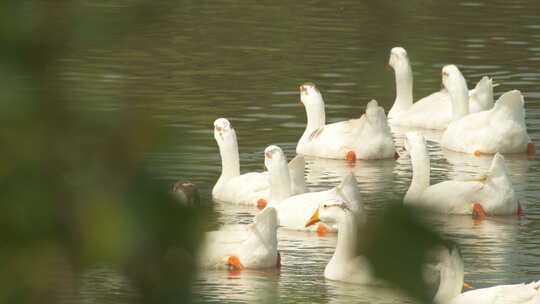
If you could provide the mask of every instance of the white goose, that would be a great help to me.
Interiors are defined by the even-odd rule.
[[[239,204],[257,205],[261,208],[265,207],[269,192],[268,172],[251,172],[240,175],[240,164],[237,140],[235,131],[228,120],[224,118],[220,118],[214,121],[214,137],[219,147],[222,163],[222,171],[218,180],[212,190],[212,195],[215,200]],[[305,162],[303,156],[296,156],[289,164],[291,180],[292,194],[299,194],[307,191],[304,175],[304,170]]]
[[[461,293],[463,284],[464,268],[461,257],[457,248],[453,248],[450,252],[446,249],[441,252],[440,272],[440,283],[439,288],[433,301],[438,304],[466,304],[470,303],[481,304],[513,303],[514,304],[536,304],[540,303],[540,281],[533,282],[527,284],[499,285],[487,288],[476,289]]]
[[[313,83],[306,83],[300,86],[300,93],[301,101],[305,106],[307,117],[307,126],[297,145],[296,152],[300,154],[325,158],[356,160],[357,159],[380,159],[396,157],[393,139],[386,118],[383,107],[379,107],[374,99],[367,104],[366,112],[361,118],[329,124],[325,124],[325,105],[321,94]]]
[[[451,150],[479,155],[483,153],[487,154],[502,153],[524,153],[535,154],[536,149],[527,132],[525,121],[524,99],[519,90],[514,90],[504,93],[496,102],[494,107],[490,110],[469,114],[468,98],[465,80],[456,65],[448,65],[443,68],[442,77],[443,83],[450,94],[454,111],[452,121],[443,134],[441,141],[441,146]]]
[[[503,156],[497,153],[493,158],[489,172],[476,180],[462,181],[450,180],[430,186],[430,161],[424,137],[419,132],[410,132],[406,134],[405,145],[410,154],[413,174],[411,184],[404,198],[404,203],[426,208],[439,213],[450,214],[474,214],[480,218],[490,215],[522,215],[522,208],[513,189],[512,183],[506,168]]]
[[[357,222],[358,217],[353,213],[346,202],[337,200],[321,203],[311,217],[305,224],[306,228],[321,221],[329,225],[337,224],[339,231],[335,252],[324,270],[324,277],[331,280],[362,284],[373,284],[378,282],[374,278],[370,265],[365,257],[356,254],[357,234],[358,225]]]
[[[228,268],[235,270],[277,267],[281,266],[281,260],[280,255],[277,249],[277,232],[278,224],[277,213],[275,209],[268,207],[255,216],[254,223],[247,225],[246,229],[242,230],[224,230],[209,232],[205,235],[205,240],[201,247],[199,261],[199,266],[207,268],[222,269]]]
[[[297,230],[306,230],[305,225],[306,222],[317,208],[320,202],[339,199],[349,201],[351,208],[356,214],[360,214],[362,210],[359,191],[357,185],[357,181],[353,174],[349,173],[339,185],[329,190],[290,196],[290,186],[287,167],[286,158],[282,150],[277,146],[271,145],[265,149],[265,163],[269,171],[270,177],[270,198],[268,206],[276,208],[278,215],[280,226]],[[317,232],[327,232],[336,231],[336,227],[321,224],[316,227]]]
[[[396,91],[396,99],[391,109],[388,114],[389,122],[393,125],[430,129],[445,129],[451,121],[453,111],[450,96],[447,91],[443,90],[436,92],[421,99],[413,104],[413,76],[408,56],[406,50],[400,47],[394,47],[390,52],[389,66],[393,68],[395,73]],[[493,107],[493,86],[492,80],[485,75],[477,84],[475,88],[469,91],[470,109],[471,113],[487,110]]]

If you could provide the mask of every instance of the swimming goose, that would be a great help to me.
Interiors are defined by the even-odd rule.
[[[337,224],[339,232],[336,247],[332,257],[326,266],[324,272],[324,277],[331,280],[362,284],[372,284],[377,283],[373,275],[370,265],[365,257],[356,254],[357,236],[357,218],[346,202],[339,200],[332,200],[318,204],[318,208],[314,211],[310,219],[306,221],[305,226],[308,227],[321,221],[329,225]]]
[[[272,145],[265,149],[265,163],[269,171],[270,177],[270,199],[267,205],[276,208],[278,215],[280,226],[297,230],[306,230],[305,225],[306,222],[317,208],[320,202],[339,199],[348,201],[350,204],[350,209],[356,214],[361,214],[362,208],[359,191],[357,185],[357,181],[353,174],[349,173],[338,186],[328,190],[301,194],[292,196],[290,194],[290,184],[288,181],[288,172],[286,164],[286,158],[282,150],[278,146]],[[329,226],[321,224],[316,227],[309,228],[321,232],[333,232],[337,230],[336,226]]]
[[[380,159],[397,157],[392,136],[383,108],[379,106],[374,99],[367,104],[366,111],[360,118],[329,124],[325,123],[325,106],[321,93],[313,83],[304,83],[300,88],[301,101],[305,107],[307,116],[307,126],[297,145],[296,152],[305,155],[326,158],[354,160],[359,159]]]
[[[404,198],[404,203],[426,208],[439,213],[452,214],[473,214],[480,218],[490,215],[519,215],[524,213],[515,193],[502,155],[498,153],[494,156],[488,173],[475,180],[461,181],[454,180],[442,182],[434,185],[430,185],[430,161],[424,137],[419,132],[410,132],[406,134],[405,147],[410,154],[413,175],[410,186]]]
[[[390,52],[389,66],[394,69],[396,86],[396,99],[391,109],[388,114],[389,122],[393,125],[430,129],[445,129],[452,120],[452,114],[453,110],[450,96],[448,92],[443,90],[431,94],[419,100],[413,104],[413,76],[408,56],[406,50],[400,47],[394,47]],[[487,110],[493,107],[493,81],[485,75],[477,84],[475,88],[469,91],[469,100],[471,113]]]
[[[196,206],[200,205],[200,197],[199,192],[197,186],[189,181],[183,180],[179,180],[173,185],[171,193],[176,197],[181,204],[187,206]]]
[[[461,257],[457,248],[453,248],[450,252],[446,249],[442,251],[441,255],[440,270],[440,283],[439,288],[433,301],[438,304],[464,304],[468,303],[483,304],[511,303],[516,304],[535,304],[540,303],[540,281],[535,282],[509,285],[499,285],[491,287],[471,290],[461,293],[463,284],[464,268]]]
[[[222,163],[222,171],[218,180],[212,190],[212,195],[215,200],[238,204],[257,205],[263,209],[269,194],[268,172],[251,172],[240,175],[240,164],[237,140],[235,131],[228,120],[224,118],[220,118],[214,121],[214,137],[219,147]],[[292,194],[299,194],[307,191],[304,176],[304,170],[305,162],[302,156],[297,156],[289,163],[289,167],[291,179]]]
[[[525,120],[524,100],[520,91],[514,90],[504,93],[496,102],[492,109],[470,114],[465,80],[456,65],[448,65],[443,68],[442,77],[443,83],[451,96],[454,111],[452,121],[443,134],[441,141],[441,146],[451,150],[478,155],[482,154],[509,153],[522,153],[535,154],[536,148],[528,135]]]
[[[223,230],[210,232],[206,233],[204,242],[200,250],[199,265],[206,268],[240,270],[245,268],[252,269],[262,268],[279,267],[281,263],[280,255],[277,249],[277,232],[278,224],[277,213],[274,208],[268,207],[256,215],[254,223],[246,226],[244,230]]]

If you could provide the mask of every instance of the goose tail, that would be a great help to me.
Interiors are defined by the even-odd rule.
[[[387,121],[384,109],[378,105],[377,101],[375,100],[371,100],[367,105],[366,110],[366,114],[365,114],[370,124],[376,127],[383,127],[387,126]]]
[[[483,110],[488,110],[492,108],[494,103],[493,98],[493,89],[496,85],[490,77],[484,76],[476,85],[474,89],[470,93],[470,98],[471,102],[476,102],[479,104],[479,108]]]
[[[499,153],[496,153],[493,158],[487,178],[488,179],[503,175],[508,175],[508,170],[506,166],[504,157]]]
[[[494,109],[496,112],[501,113],[507,118],[520,122],[524,121],[524,115],[525,117],[524,108],[524,100],[523,96],[519,90],[512,90],[505,93],[499,98],[495,104]]]
[[[297,155],[289,162],[288,166],[291,179],[292,194],[294,195],[303,193],[307,192],[307,188],[304,175],[305,165],[305,158],[301,155]]]
[[[363,206],[361,200],[361,195],[358,186],[358,182],[356,178],[352,172],[348,173],[337,187],[337,192],[339,196],[341,196],[343,200],[347,202],[348,207],[357,215],[363,214]]]

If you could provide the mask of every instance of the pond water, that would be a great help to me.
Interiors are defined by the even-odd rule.
[[[119,90],[125,99],[135,99],[133,106],[143,108],[162,125],[176,134],[174,145],[147,156],[149,165],[161,180],[172,183],[181,178],[190,180],[199,186],[203,200],[211,200],[211,190],[220,173],[221,166],[218,148],[213,137],[213,120],[224,116],[230,120],[238,135],[242,172],[258,171],[262,168],[264,148],[271,144],[279,145],[290,159],[305,126],[305,111],[299,100],[298,85],[308,81],[316,83],[325,98],[327,121],[332,122],[361,116],[369,99],[376,99],[388,112],[395,97],[393,72],[385,69],[390,49],[396,45],[406,48],[412,61],[415,99],[441,88],[441,67],[449,62],[458,65],[471,87],[485,74],[501,85],[495,88],[496,97],[511,89],[519,89],[525,95],[527,124],[531,139],[540,145],[540,17],[540,4],[537,0],[517,1],[363,1],[342,0],[297,2],[275,1],[270,4],[254,1],[184,1],[177,6],[166,6],[156,23],[137,29],[137,36],[130,48],[85,50],[76,60],[80,69],[65,76],[73,82],[83,75],[88,82],[73,89],[74,96],[99,90],[104,94],[118,91],[120,79],[130,78],[130,89]],[[292,232],[280,229],[278,235],[284,263],[281,271],[247,271],[234,275],[224,272],[208,271],[200,274],[194,284],[194,290],[200,302],[239,303],[263,301],[266,296],[277,297],[283,302],[344,303],[352,301],[370,303],[402,303],[407,301],[394,291],[382,288],[369,288],[323,280],[323,272],[336,244],[336,235],[321,237],[313,233]],[[491,218],[476,226],[470,217],[437,217],[432,220],[447,236],[460,244],[465,262],[465,280],[478,287],[540,279],[540,162],[516,155],[506,155],[507,164],[526,215],[519,218]],[[388,198],[401,199],[410,184],[412,166],[405,151],[397,161],[359,162],[354,169],[349,168],[341,161],[307,159],[306,179],[311,191],[334,187],[347,172],[354,170],[368,213],[374,214],[388,203]],[[488,169],[491,158],[466,155],[442,150],[437,142],[440,133],[428,132],[433,182],[474,177]],[[257,209],[216,203],[217,221],[221,224],[250,223]],[[121,112],[121,106],[114,101],[106,102],[101,99],[88,105],[90,109]],[[393,130],[398,148],[402,143],[404,130]],[[92,289],[85,295],[92,297]]]

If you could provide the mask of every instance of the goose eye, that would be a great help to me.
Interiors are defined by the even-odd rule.
[[[324,203],[323,208],[327,208],[328,206],[329,205],[325,204]]]

